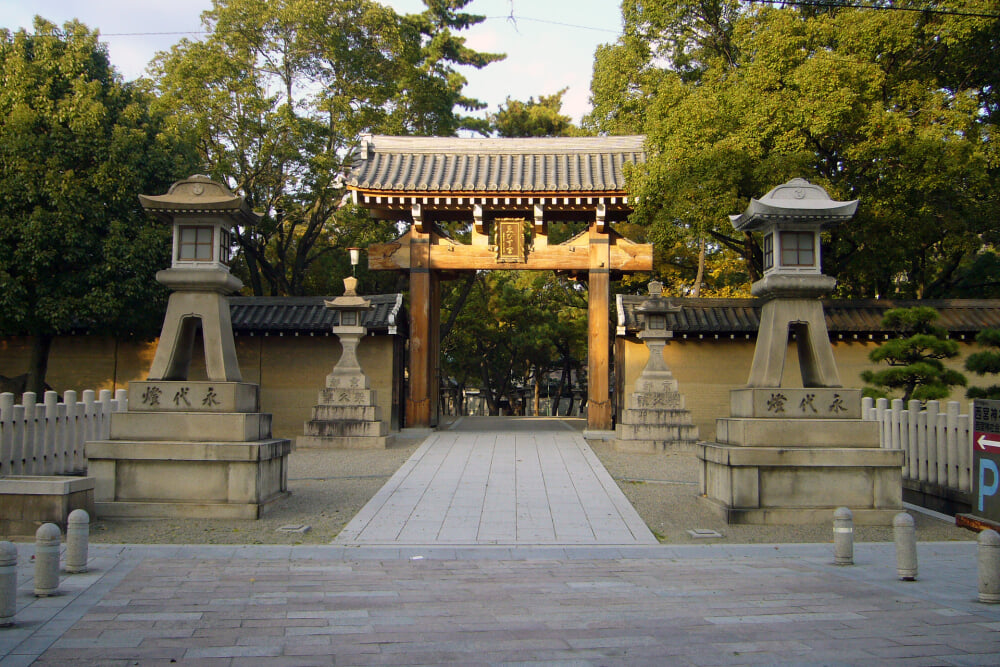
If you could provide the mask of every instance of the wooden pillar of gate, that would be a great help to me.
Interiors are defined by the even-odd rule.
[[[608,233],[600,228],[602,220],[591,224],[589,236],[588,304],[588,401],[587,408],[588,430],[609,430],[613,428],[609,386],[610,382],[609,353],[609,287],[610,241]]]
[[[430,234],[414,231],[410,242],[411,266],[409,271],[410,289],[410,327],[408,369],[408,387],[405,418],[405,426],[409,428],[429,428],[437,425],[437,372],[439,339],[439,281],[430,268]]]

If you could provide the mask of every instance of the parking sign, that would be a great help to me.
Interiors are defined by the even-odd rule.
[[[973,407],[973,514],[994,521],[1000,521],[1000,455],[1000,401],[992,400],[974,399]]]

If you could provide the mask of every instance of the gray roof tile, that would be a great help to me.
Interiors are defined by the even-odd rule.
[[[230,297],[230,311],[234,333],[329,333],[334,323],[333,311],[325,307],[324,301],[334,297],[312,296],[308,297]],[[371,300],[373,308],[364,314],[363,322],[372,332],[385,333],[395,327],[402,332],[406,331],[407,319],[402,307],[402,294],[384,294],[380,295],[361,295]]]
[[[555,192],[625,192],[624,164],[644,162],[643,136],[502,139],[477,139],[430,137],[395,137],[378,135],[365,138],[348,179],[350,188],[368,191],[467,193],[509,192],[514,193]]]
[[[824,308],[828,330],[832,336],[875,335],[892,335],[893,331],[885,329],[881,323],[885,311],[898,307],[927,306],[937,309],[941,316],[938,323],[952,334],[973,335],[984,328],[1000,328],[1000,300],[951,299],[914,301],[892,300],[824,300]],[[707,335],[756,334],[760,320],[761,300],[751,299],[671,298],[673,303],[682,307],[680,311],[667,314],[667,328],[674,331],[675,335]],[[626,330],[631,333],[639,331],[635,309],[649,297],[641,295],[619,295],[619,320],[624,315]]]

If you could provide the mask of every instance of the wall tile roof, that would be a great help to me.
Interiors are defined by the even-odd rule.
[[[230,297],[230,311],[234,332],[238,334],[289,333],[330,333],[333,325],[333,311],[325,307],[324,301],[335,297],[312,296],[308,297]],[[364,314],[363,323],[374,333],[387,333],[394,327],[404,334],[407,329],[407,317],[402,307],[402,294],[385,294],[381,295],[361,295],[372,301],[373,308]]]
[[[547,192],[625,192],[624,164],[644,162],[643,136],[500,139],[476,139],[429,137],[395,137],[376,135],[365,139],[347,181],[350,188],[367,191],[467,193],[505,192],[518,193]]]
[[[984,328],[1000,328],[1000,300],[953,299],[913,301],[893,300],[824,300],[824,308],[828,330],[832,336],[876,335],[883,336],[895,333],[882,327],[881,320],[886,310],[899,307],[928,306],[937,309],[941,317],[938,323],[954,335],[970,337]],[[682,307],[679,312],[667,314],[667,328],[673,330],[676,335],[755,335],[759,325],[761,301],[754,299],[671,298],[673,303]],[[635,309],[649,297],[639,295],[618,295],[618,325],[624,324],[630,334],[639,330]]]

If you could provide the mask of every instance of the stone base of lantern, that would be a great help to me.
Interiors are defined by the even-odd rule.
[[[652,453],[668,451],[685,451],[692,452],[696,450],[699,436],[697,427],[693,423],[690,411],[684,407],[684,397],[677,390],[677,382],[671,377],[650,382],[640,379],[637,385],[638,390],[628,398],[628,407],[622,411],[615,431],[614,450],[625,452]]]
[[[292,448],[289,440],[271,438],[271,415],[259,412],[259,387],[253,384],[205,381],[148,381],[129,384],[129,410],[124,413],[112,413],[109,440],[87,442],[88,474],[95,479],[95,511],[98,516],[113,518],[200,518],[257,519],[287,494],[287,458]]]
[[[304,435],[297,438],[296,445],[300,448],[339,449],[385,449],[390,442],[388,424],[381,420],[380,410],[376,403],[376,390],[328,387],[320,392],[318,405],[314,406],[311,420],[305,423]],[[328,382],[336,383],[341,380],[331,378]]]
[[[717,420],[717,442],[700,443],[698,453],[701,469],[700,489],[702,500],[715,508],[729,523],[823,525],[830,521],[834,510],[842,505],[851,509],[859,525],[891,525],[895,515],[902,509],[902,451],[879,449],[878,423],[860,420],[860,390],[820,388],[756,388],[734,390],[731,395],[732,417]]]

